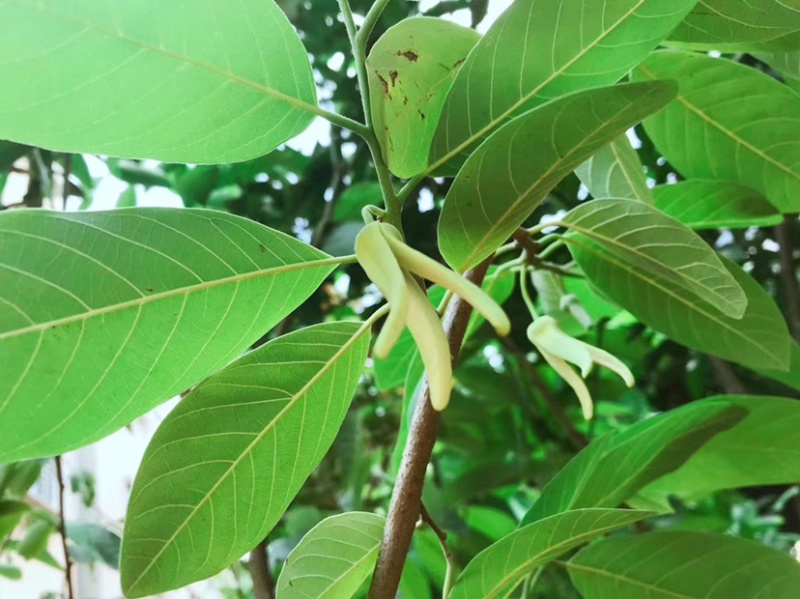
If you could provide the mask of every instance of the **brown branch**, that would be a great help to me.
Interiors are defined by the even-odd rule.
[[[709,359],[716,376],[726,393],[732,395],[743,395],[747,394],[747,389],[738,376],[730,363],[714,356],[710,356]]]
[[[72,578],[72,563],[68,547],[66,528],[64,514],[64,500],[65,488],[62,465],[62,459],[60,455],[55,457],[56,472],[59,491],[59,531],[61,538],[65,561],[65,578],[67,589],[69,599],[75,599]]]
[[[267,541],[266,538],[250,552],[248,566],[253,582],[253,591],[254,599],[274,599],[274,593],[275,583],[269,567]]]
[[[774,228],[776,240],[779,245],[780,275],[785,298],[787,316],[792,334],[796,339],[800,340],[800,283],[797,276],[797,266],[794,258],[791,227],[793,223],[788,218]]]
[[[441,414],[433,409],[430,403],[430,390],[426,381],[415,410],[390,504],[387,520],[376,566],[369,591],[369,599],[386,599],[395,597],[406,558],[421,508],[421,498],[426,472],[439,429]],[[460,352],[472,309],[457,295],[450,303],[444,317],[443,326],[448,339],[452,361],[456,360]],[[470,280],[480,287],[491,262],[490,258],[465,275]]]
[[[500,338],[504,346],[514,356],[531,383],[544,400],[549,411],[563,431],[567,439],[575,450],[579,451],[586,447],[588,443],[584,437],[575,427],[573,423],[541,378],[535,367],[529,361],[517,344],[510,337]]]

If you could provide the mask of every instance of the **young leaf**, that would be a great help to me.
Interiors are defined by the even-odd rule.
[[[649,204],[653,203],[652,193],[648,187],[643,165],[626,135],[622,135],[596,152],[590,159],[575,170],[576,174],[586,186],[594,198],[621,198],[641,201]]]
[[[795,599],[800,585],[800,565],[788,555],[757,542],[734,537],[695,532],[660,531],[641,535],[609,538],[587,547],[567,563],[570,578],[585,599],[614,599],[640,597],[655,599],[721,599],[744,598]]]
[[[127,597],[140,597],[173,589],[218,573],[263,539],[277,523],[305,481],[327,452],[343,421],[365,361],[369,343],[368,330],[350,321],[313,326],[275,339],[203,382],[174,409],[157,431],[146,452],[134,484],[126,518],[122,551],[122,585]]]
[[[466,271],[484,259],[509,238],[557,183],[603,146],[645,117],[666,105],[675,96],[675,86],[670,82],[655,82],[649,86],[627,84],[585,91],[561,98],[526,113],[505,124],[474,152],[459,173],[448,193],[439,223],[439,243],[443,256],[455,270]]]
[[[446,171],[451,176],[465,160],[473,146],[509,119],[537,105],[570,93],[615,83],[649,54],[690,11],[697,0],[607,0],[603,2],[514,2],[494,24],[470,54],[455,80],[444,108],[431,151],[431,172],[450,162]]]
[[[746,416],[746,410],[721,401],[713,404],[691,404],[631,426],[622,432],[609,434],[592,443],[580,453],[549,482],[536,502],[522,520],[523,525],[538,521],[558,513],[579,508],[614,507],[627,500],[652,481],[678,468],[713,436],[732,427]]]
[[[697,5],[669,36],[670,41],[686,43],[699,48],[722,50],[781,37],[800,29],[800,3],[796,0],[750,0],[739,2],[731,2],[727,0],[699,0]]]
[[[55,150],[198,163],[239,161],[262,155],[303,131],[314,117],[307,109],[316,106],[316,93],[308,56],[294,29],[273,0],[240,0],[235,7],[224,7],[213,0],[200,0],[190,3],[148,0],[110,5],[102,0],[81,0],[77,2],[11,0],[0,5],[0,55],[15,57],[0,66],[4,92],[0,97],[0,137]]]
[[[747,296],[713,250],[695,233],[674,219],[639,201],[605,199],[585,202],[574,209],[562,220],[571,231],[589,239],[620,260],[661,278],[673,286],[688,292],[707,304],[710,309],[738,319],[744,315],[747,305]]]
[[[28,457],[55,455],[102,438],[169,398],[175,396],[227,364],[308,297],[334,266],[327,255],[294,239],[249,220],[214,211],[141,208],[105,212],[69,214],[29,210],[7,211],[0,214],[0,290],[0,363],[4,364],[0,385],[0,463]]]
[[[763,193],[770,202],[783,212],[800,212],[800,96],[784,85],[755,69],[723,59],[676,51],[662,51],[654,54],[634,71],[634,80],[674,79],[680,81],[679,96],[664,110],[645,121],[645,129],[663,155],[686,177],[717,179],[740,183]]]
[[[745,228],[753,226],[771,226],[782,222],[783,218],[779,211],[773,206],[759,193],[747,187],[724,181],[693,179],[672,185],[660,185],[653,189],[656,207],[662,212],[695,230],[715,229],[723,227],[734,228]]]
[[[448,599],[488,599],[505,596],[521,579],[536,568],[549,562],[572,549],[606,533],[626,527],[635,522],[653,516],[654,512],[631,510],[601,509],[580,509],[557,514],[516,530],[480,553],[470,562],[458,577]]]
[[[747,416],[733,427],[717,435],[701,448],[679,469],[653,482],[642,491],[645,496],[658,496],[705,493],[723,489],[769,485],[800,483],[800,402],[794,399],[754,396],[722,396],[705,400],[703,404],[723,403],[742,407],[748,411]]]
[[[370,513],[351,512],[330,517],[324,520],[308,532],[288,556],[277,583],[277,599],[304,599],[311,597],[322,599],[336,599],[352,597],[371,573],[376,561],[385,523],[385,517]]]
[[[654,329],[662,332],[675,341],[693,349],[720,357],[756,369],[787,369],[790,362],[791,337],[784,317],[769,294],[747,272],[723,257],[721,261],[747,296],[747,307],[743,316],[739,319],[728,317],[704,303],[675,289],[671,282],[651,272],[647,272],[605,250],[586,238],[571,236],[569,240],[572,254],[587,277],[603,294],[636,316],[640,321]]]
[[[409,178],[421,173],[428,165],[428,156],[432,140],[450,87],[461,65],[480,38],[479,34],[473,30],[439,18],[419,17],[404,20],[387,30],[371,49],[367,64],[373,123],[388,169],[398,177]]]

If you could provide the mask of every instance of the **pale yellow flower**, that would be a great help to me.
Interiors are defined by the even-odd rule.
[[[453,380],[450,350],[438,314],[412,275],[416,275],[445,287],[472,305],[502,336],[509,333],[510,323],[502,308],[484,291],[460,275],[405,244],[399,231],[394,227],[385,223],[373,222],[364,227],[357,237],[355,247],[357,258],[367,275],[383,294],[390,306],[389,315],[377,339],[373,350],[376,357],[385,358],[398,339],[404,327],[408,327],[418,346],[429,380],[431,403],[436,410],[443,410],[448,403]]]
[[[635,384],[634,378],[627,366],[614,356],[603,350],[569,336],[559,327],[555,319],[549,316],[543,316],[536,319],[528,328],[527,333],[529,340],[533,343],[544,358],[553,368],[573,389],[577,395],[585,418],[592,419],[594,411],[592,398],[583,380],[590,372],[594,364],[602,365],[618,374],[630,388]],[[568,363],[575,364],[581,371],[580,377]]]

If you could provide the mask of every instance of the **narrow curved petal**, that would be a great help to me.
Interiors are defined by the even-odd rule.
[[[536,347],[548,352],[555,356],[578,366],[583,377],[587,376],[591,371],[593,364],[591,353],[593,347],[568,335],[561,330],[554,318],[547,316],[540,316],[527,329],[528,338]]]
[[[613,371],[621,377],[628,387],[633,387],[635,383],[634,376],[626,365],[617,358],[608,352],[596,347],[590,346],[591,357],[594,362],[607,368]]]
[[[582,409],[583,415],[586,420],[591,420],[593,417],[593,402],[589,391],[582,378],[563,360],[540,349],[540,353],[553,368],[572,388],[575,392],[579,400]]]
[[[414,279],[410,275],[405,274],[408,287],[409,308],[407,325],[418,346],[429,381],[431,404],[438,411],[442,410],[448,405],[453,382],[451,356],[447,339],[442,328],[441,322],[435,309]]]
[[[371,281],[376,285],[391,306],[390,312],[379,335],[374,348],[375,355],[380,358],[385,358],[400,336],[407,320],[408,312],[408,301],[405,278],[401,268],[381,229],[381,223],[375,222],[364,227],[355,239],[355,250],[358,261]]]
[[[505,336],[510,332],[511,325],[507,316],[501,307],[486,293],[482,289],[459,274],[409,246],[393,236],[387,236],[387,241],[395,255],[401,267],[428,280],[443,286],[452,291],[474,307],[495,329],[499,334]]]

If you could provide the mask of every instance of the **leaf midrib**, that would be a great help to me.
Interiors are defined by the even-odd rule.
[[[192,511],[188,514],[170,537],[164,541],[162,548],[152,557],[147,565],[136,578],[127,588],[128,591],[135,589],[145,576],[182,531],[186,528],[197,513],[240,464],[279,422],[286,413],[305,395],[307,391],[335,366],[345,353],[366,333],[371,329],[372,319],[365,322],[320,369],[310,380],[288,400],[286,405],[264,428],[230,465],[218,480],[200,500]]]
[[[648,279],[638,270],[623,262],[618,261],[607,251],[599,252],[587,245],[579,242],[575,236],[567,237],[567,241],[579,246],[585,251],[589,252],[599,259],[606,260],[635,277],[645,282],[650,284],[667,295],[686,306],[738,336],[744,341],[758,348],[766,353],[776,360],[779,364],[785,368],[789,366],[786,357],[777,356],[769,349],[743,334],[736,328],[729,326],[726,322],[718,320],[718,318],[701,309],[698,305],[691,303],[658,283],[656,279]]]
[[[499,116],[488,123],[476,133],[474,133],[463,142],[432,164],[424,171],[422,176],[426,176],[445,164],[454,157],[466,149],[508,117],[514,112],[565,72],[588,53],[601,43],[606,37],[612,33],[644,4],[645,0],[640,0],[616,22],[614,23],[590,44],[584,48],[560,68],[555,71],[527,94],[523,96],[508,109]]]
[[[735,142],[743,146],[767,162],[780,169],[796,179],[800,181],[800,172],[794,171],[790,167],[767,154],[715,120],[685,98],[679,91],[676,100],[701,119],[727,136]],[[641,64],[638,69],[649,79],[654,80],[658,79],[654,73]]]
[[[627,582],[647,590],[667,595],[676,599],[704,599],[701,597],[681,594],[658,587],[605,570],[577,564],[571,562],[567,562],[567,568],[574,570],[581,571],[597,575],[601,575],[607,578],[620,582]]]
[[[152,45],[140,40],[123,35],[119,32],[106,29],[85,21],[69,17],[48,9],[43,6],[38,6],[37,12],[48,14],[52,19],[65,21],[127,43],[145,50],[151,51],[190,65],[242,85],[286,103],[296,108],[321,116],[326,113],[317,106],[279,91],[273,87],[262,85],[226,70],[174,51]],[[26,9],[30,8],[29,3],[22,0],[10,0]]]
[[[177,288],[90,310],[61,318],[50,320],[0,334],[0,342],[33,332],[49,329],[87,320],[94,317],[116,312],[132,307],[141,306],[164,299],[205,290],[233,283],[238,283],[252,279],[309,268],[342,264],[342,258],[330,258],[300,262],[262,269]]]

